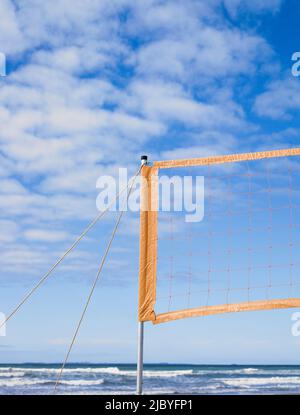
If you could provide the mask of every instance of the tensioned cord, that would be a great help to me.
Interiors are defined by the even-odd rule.
[[[99,213],[82,233],[74,242],[71,246],[56,262],[42,277],[39,281],[25,296],[5,319],[0,325],[0,330],[4,326],[19,309],[43,283],[55,269],[66,257],[78,244],[83,238],[93,227],[104,215],[110,208],[119,198],[129,186],[129,181],[127,186],[123,188],[120,192],[118,192],[116,196],[110,205],[103,211]],[[134,184],[136,178],[140,172],[141,168],[139,168],[135,175],[134,175],[132,179]]]
[[[75,331],[69,347],[64,361],[62,365],[57,379],[55,385],[54,390],[54,394],[57,389],[59,384],[66,364],[70,355],[72,349],[77,337],[80,327],[82,323],[91,300],[95,289],[97,284],[105,262],[119,225],[124,212],[123,206],[119,215],[113,230],[109,241],[102,259],[98,270],[93,284],[86,302]],[[127,203],[135,182],[136,178],[140,171],[141,166],[137,173],[132,180],[132,183],[129,190],[125,203]]]

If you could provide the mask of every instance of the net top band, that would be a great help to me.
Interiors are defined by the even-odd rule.
[[[290,148],[292,149],[287,149],[268,151],[249,153],[233,154],[221,156],[215,156],[198,158],[174,160],[158,161],[153,162],[153,167],[166,169],[167,168],[185,167],[198,166],[210,165],[227,163],[245,161],[252,161],[261,159],[283,157],[296,156],[300,156],[300,148]]]

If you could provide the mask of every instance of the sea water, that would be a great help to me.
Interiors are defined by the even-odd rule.
[[[144,394],[151,394],[291,394],[300,394],[300,366],[210,365],[144,364]],[[74,363],[66,365],[57,393],[64,394],[135,394],[136,366],[131,364],[78,364]],[[60,364],[0,364],[0,394],[52,394],[60,368]]]

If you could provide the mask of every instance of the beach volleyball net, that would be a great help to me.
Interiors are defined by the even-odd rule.
[[[300,198],[300,148],[284,150],[157,162],[142,167],[140,232],[139,321],[151,321],[156,324],[182,318],[230,312],[300,307],[300,261],[298,257],[300,242],[299,228]],[[187,199],[190,206],[195,207],[196,212],[186,211]]]

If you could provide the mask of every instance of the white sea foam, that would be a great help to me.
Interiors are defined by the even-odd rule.
[[[290,369],[283,369],[271,368],[267,369],[261,368],[238,368],[234,369],[217,369],[213,370],[209,369],[205,370],[201,369],[197,370],[197,369],[194,370],[194,374],[199,375],[237,375],[241,375],[245,374],[252,375],[250,374],[257,375],[268,375],[272,378],[272,375],[277,376],[282,376],[286,375],[295,376],[300,376],[300,370],[292,368]]]
[[[0,379],[0,387],[14,387],[18,386],[20,387],[36,385],[43,385],[47,384],[52,383],[54,384],[54,380],[50,381],[49,380],[33,379],[16,378],[14,379]],[[99,379],[97,380],[63,380],[59,383],[62,385],[77,386],[94,386],[99,385],[104,383],[104,379]]]
[[[249,373],[254,373],[259,372],[259,369],[255,368],[244,368],[246,369],[242,369],[241,372],[247,373],[251,374]]]
[[[240,369],[242,368],[232,369],[213,369],[215,370],[209,369],[199,369],[195,368],[193,372],[193,374],[200,375],[228,375],[237,374],[235,375],[242,374],[252,374],[264,373],[264,371],[257,368],[246,368]]]
[[[49,381],[47,380],[41,380],[35,379],[37,380],[32,380],[20,378],[16,378],[12,379],[1,379],[0,382],[0,387],[9,387],[24,386],[28,386],[42,384],[49,383]]]
[[[105,368],[65,368],[63,373],[100,373],[117,374],[121,371],[116,367],[109,367]],[[12,367],[14,368],[0,368],[0,377],[2,371],[4,372],[15,373],[13,372],[22,370],[25,373],[36,373],[41,374],[45,373],[50,374],[54,374],[59,373],[61,369],[59,368],[20,368]]]
[[[149,371],[145,370],[144,372],[144,376],[147,377],[174,377],[186,375],[191,375],[193,374],[193,370],[184,370],[166,371]]]
[[[104,381],[103,379],[99,379],[97,380],[75,380],[63,381],[59,382],[63,385],[78,386],[92,386],[99,385],[104,383]]]
[[[18,371],[10,372],[3,372],[2,374],[0,370],[0,379],[5,377],[6,378],[21,377],[25,375],[25,372]]]
[[[65,368],[63,373],[74,374],[97,374],[97,373],[113,375],[124,376],[136,376],[136,370],[123,370],[116,367],[108,367],[104,368]],[[175,377],[183,375],[193,375],[193,370],[163,370],[150,370],[144,369],[144,377]],[[60,372],[60,368],[22,368],[22,371],[25,373],[49,374],[56,374]],[[20,371],[20,368],[0,368],[0,377],[1,375],[1,370],[6,371],[13,374],[16,370]]]
[[[164,370],[166,371],[158,370],[149,370],[145,369],[142,376],[150,378],[155,377],[175,377],[185,375],[189,375],[193,374],[193,370],[176,370],[172,371]],[[134,370],[121,370],[117,368],[105,368],[107,369],[104,373],[113,374],[121,376],[136,376],[136,371]]]
[[[20,368],[4,367],[0,367],[0,372],[11,372],[15,370],[20,370]]]
[[[144,369],[144,378],[173,378],[183,376],[193,376],[193,382],[189,385],[189,389],[192,385],[193,393],[206,390],[209,393],[217,392],[224,388],[228,393],[229,388],[238,388],[242,390],[250,390],[254,388],[268,389],[272,387],[285,388],[300,388],[300,373],[299,368],[285,368],[279,369],[270,367],[270,368],[241,367],[233,368],[209,368],[205,369],[196,367],[193,369],[169,370],[156,370],[148,368]],[[61,368],[41,367],[0,367],[0,387],[27,387],[37,388],[49,385],[49,388],[55,381]],[[106,367],[78,367],[66,368],[63,372],[67,375],[61,382],[62,386],[68,387],[91,387],[103,384],[105,380],[106,376],[111,376],[112,381],[118,377],[125,377],[132,378],[136,376],[136,370],[113,366]],[[206,376],[217,377],[211,386],[211,391],[208,385],[203,385],[201,379]],[[264,374],[264,378],[259,376]]]
[[[247,378],[225,379],[220,379],[223,383],[229,386],[244,388],[248,388],[253,386],[257,386],[278,385],[276,386],[285,385],[300,385],[300,377],[283,377],[275,376],[277,377],[257,378]]]

